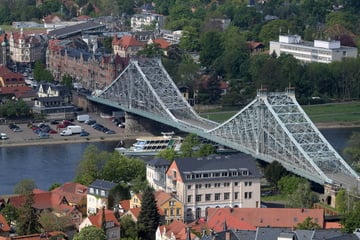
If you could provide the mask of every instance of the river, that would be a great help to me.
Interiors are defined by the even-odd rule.
[[[33,179],[40,189],[46,190],[54,183],[62,183],[74,180],[76,168],[81,159],[84,151],[89,144],[94,144],[100,149],[106,151],[112,151],[118,142],[102,142],[100,143],[88,143],[66,144],[36,146],[10,147],[0,148],[0,195],[9,194],[13,193],[13,189],[16,184],[23,179]],[[334,128],[330,129],[320,129],[325,137],[341,155],[347,141],[354,131],[360,131],[360,128],[343,128],[339,129]]]

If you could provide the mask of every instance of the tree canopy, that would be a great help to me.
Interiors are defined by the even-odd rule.
[[[90,239],[95,240],[106,240],[106,236],[103,230],[94,226],[90,226],[83,228],[80,232],[75,234],[73,240],[88,240]]]

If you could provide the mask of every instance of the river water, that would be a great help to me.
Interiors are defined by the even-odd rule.
[[[9,194],[13,193],[14,186],[23,179],[33,179],[40,189],[46,190],[54,183],[62,183],[74,180],[76,168],[83,155],[84,151],[89,144],[94,144],[100,149],[106,151],[112,151],[118,142],[102,142],[100,143],[84,143],[68,144],[50,145],[38,146],[10,147],[0,148],[0,195]],[[321,131],[325,137],[341,155],[347,141],[354,131],[360,131],[360,128],[343,128],[341,129],[322,129]]]

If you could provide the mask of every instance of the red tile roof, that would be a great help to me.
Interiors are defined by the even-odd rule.
[[[78,183],[68,182],[66,183],[65,183],[61,186],[52,190],[51,192],[61,195],[65,196],[65,197],[69,203],[76,204],[80,204],[83,199],[86,198],[87,192],[87,186]]]
[[[174,235],[176,240],[186,240],[187,234],[187,225],[181,221],[175,220],[174,221],[170,223],[171,224],[165,226],[166,236],[170,237],[172,232]],[[193,239],[196,237],[195,235],[191,233],[191,239]],[[164,230],[162,225],[160,228],[161,232],[162,234]]]
[[[159,44],[161,49],[165,49],[169,47],[171,44],[171,43],[167,41],[163,38],[157,38],[153,40],[153,42]]]
[[[219,232],[224,230],[225,223],[228,229],[251,230],[256,230],[256,227],[251,225],[246,222],[241,220],[230,214],[227,212],[221,211],[216,214],[214,214],[212,218],[211,217],[207,223],[208,229],[212,229],[216,232]]]
[[[0,233],[4,232],[8,232],[10,231],[10,227],[7,222],[4,216],[0,214]]]
[[[130,208],[130,200],[122,200],[124,201],[120,201],[120,206],[124,211],[125,212],[129,210]]]
[[[342,224],[338,222],[325,222],[325,227],[323,228],[328,229],[340,229],[342,228]]]
[[[131,47],[140,46],[144,46],[144,43],[141,42],[137,40],[134,37],[130,35],[125,35],[127,36],[124,36],[119,39],[115,36],[112,42],[113,45],[118,45],[122,47],[127,49],[127,48]]]
[[[287,227],[289,228],[296,227],[297,224],[302,222],[308,217],[310,217],[317,223],[322,227],[324,226],[324,210],[322,209],[281,208],[280,208],[208,208],[208,222],[212,221],[212,217],[224,216],[224,218],[229,219],[233,217],[256,227]]]
[[[128,213],[129,211],[134,217],[134,218],[138,219],[141,209],[140,207],[136,208],[133,208],[129,209]]]
[[[88,218],[92,225],[97,227],[100,228],[102,227],[102,219],[103,213],[101,209],[96,215],[90,216]],[[118,220],[116,218],[113,211],[105,209],[105,221],[108,222],[114,222],[115,226],[119,226],[120,224]]]

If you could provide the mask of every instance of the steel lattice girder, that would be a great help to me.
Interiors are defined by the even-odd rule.
[[[200,117],[192,108],[184,98],[158,59],[145,59],[132,60],[126,69],[120,74],[118,78],[113,81],[112,84],[107,87],[99,97],[122,105],[129,109],[133,109],[142,110],[157,115],[170,118],[177,122],[180,119],[185,120],[200,128],[210,129],[215,127],[219,124]]]
[[[234,142],[247,148],[247,152],[252,152],[254,156],[258,155],[265,156],[265,161],[279,160],[286,167],[295,172],[301,172],[311,179],[316,179],[321,182],[332,182],[325,173],[330,173],[339,172],[357,178],[357,175],[337,153],[316,128],[305,113],[298,104],[293,96],[286,94],[280,94],[272,95],[270,94],[265,97],[259,97],[231,119],[214,129],[208,133],[226,141]]]

